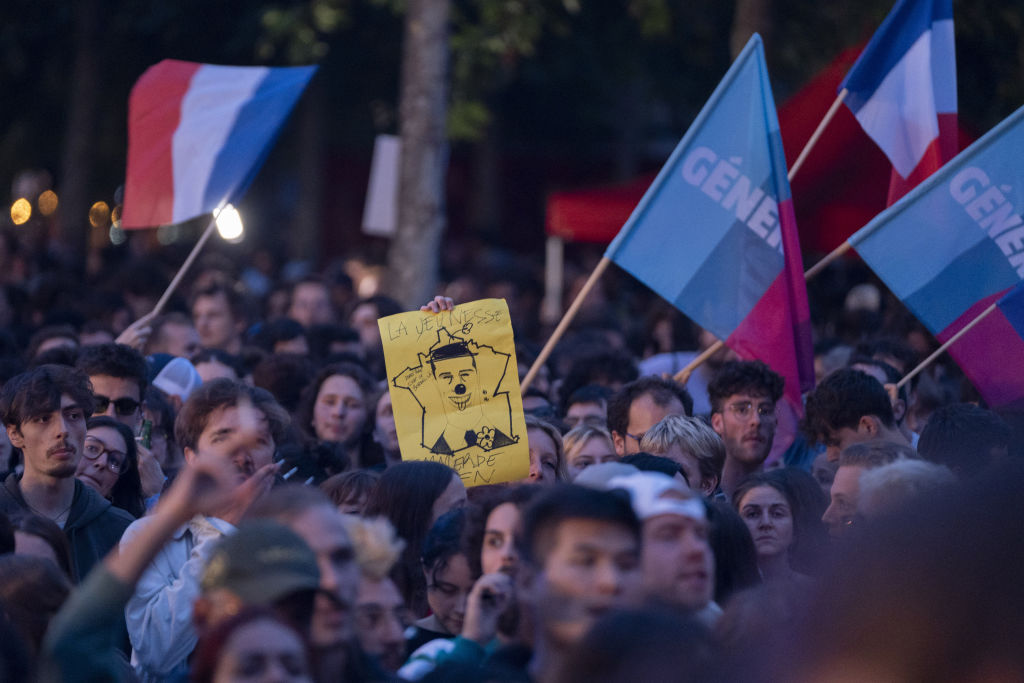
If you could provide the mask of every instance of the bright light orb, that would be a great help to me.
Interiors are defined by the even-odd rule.
[[[236,242],[241,240],[243,235],[244,229],[241,217],[238,211],[229,203],[218,215],[216,221],[218,232],[223,239],[230,242]]]
[[[18,198],[12,205],[10,211],[11,220],[16,225],[23,225],[30,219],[32,211],[31,203],[26,198]]]

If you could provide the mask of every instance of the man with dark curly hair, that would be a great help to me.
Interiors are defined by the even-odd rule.
[[[721,484],[722,491],[731,498],[735,488],[745,477],[761,469],[772,448],[777,423],[776,404],[783,394],[784,379],[762,361],[732,361],[724,364],[708,386],[709,399],[712,407],[711,426],[721,437],[726,446],[726,458],[722,473]]]
[[[878,439],[909,446],[909,441],[900,430],[895,420],[890,396],[878,380],[861,371],[852,369],[841,369],[829,375],[807,396],[803,428],[810,442],[824,444],[829,462],[838,462],[840,452],[848,446],[856,443]]]

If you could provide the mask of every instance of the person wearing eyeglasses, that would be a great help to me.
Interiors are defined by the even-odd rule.
[[[761,470],[772,448],[776,427],[776,403],[783,395],[784,379],[762,361],[731,361],[724,364],[708,386],[708,393],[712,408],[711,425],[725,443],[726,457],[722,472],[721,488],[725,495],[731,498],[740,482],[750,475]]]
[[[138,435],[143,416],[142,402],[148,383],[148,367],[145,359],[138,351],[124,344],[110,343],[83,347],[75,366],[88,375],[93,388],[95,410],[94,415],[105,415],[127,426],[133,435]],[[167,479],[158,462],[148,449],[139,444],[136,448],[138,453],[138,471],[144,496],[149,497],[160,493]]]
[[[671,380],[647,375],[625,385],[611,397],[608,403],[607,424],[617,455],[624,456],[641,451],[640,443],[647,431],[668,415],[693,415],[693,399],[683,386]]]
[[[136,445],[130,428],[108,416],[91,417],[86,423],[87,431],[84,442],[82,457],[79,461],[76,476],[83,483],[91,487],[115,505],[137,517],[143,516],[145,508],[138,471]]]

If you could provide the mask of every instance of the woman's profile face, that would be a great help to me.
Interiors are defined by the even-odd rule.
[[[794,529],[792,512],[788,502],[781,492],[770,486],[757,486],[748,491],[739,502],[739,513],[749,529],[759,557],[774,557],[787,552],[794,540]]]

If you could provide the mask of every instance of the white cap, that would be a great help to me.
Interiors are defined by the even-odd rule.
[[[182,402],[186,401],[192,392],[202,384],[202,380],[194,366],[186,358],[174,357],[160,371],[151,384],[167,394],[180,397]]]
[[[706,512],[703,502],[680,482],[673,478],[658,472],[643,471],[635,474],[611,478],[607,485],[608,490],[619,488],[626,490],[630,495],[632,506],[638,518],[643,521],[663,514],[674,514],[698,520],[706,520]]]
[[[582,470],[571,483],[599,490],[609,490],[608,482],[613,478],[629,476],[640,472],[635,466],[620,462],[607,462],[589,466]]]

